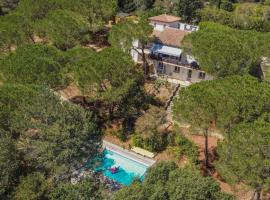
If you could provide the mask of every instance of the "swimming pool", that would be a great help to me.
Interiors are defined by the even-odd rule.
[[[95,170],[98,171],[102,171],[103,174],[107,177],[114,180],[119,183],[127,186],[130,185],[135,178],[139,178],[140,180],[144,180],[144,175],[148,167],[148,166],[141,164],[143,163],[136,162],[136,161],[123,156],[113,151],[111,151],[107,149],[105,149],[103,153],[103,156]],[[119,167],[119,168],[118,172],[113,174],[113,173],[108,169],[112,167],[115,166]]]

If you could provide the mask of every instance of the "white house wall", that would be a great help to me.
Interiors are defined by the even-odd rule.
[[[179,25],[178,29],[185,31],[191,32],[196,31],[200,30],[199,29],[199,26],[196,26],[184,23],[177,23],[179,24],[178,27]]]
[[[157,21],[151,21],[150,23],[153,27],[154,25],[154,30],[159,31],[165,31],[163,30],[169,27],[174,28],[178,28],[178,26],[179,22],[166,23]]]
[[[189,81],[193,83],[199,82],[203,80],[212,80],[213,78],[213,77],[205,73],[205,77],[204,79],[200,78],[199,77],[199,73],[202,72],[204,73],[203,71],[186,67],[184,66],[175,65],[171,64],[163,63],[164,67],[164,75],[169,77],[170,78],[171,78],[183,81]],[[157,73],[158,68],[159,64],[159,61],[155,61],[153,62],[154,66],[154,73]],[[176,66],[180,67],[180,72],[178,73],[174,71],[175,67]],[[192,75],[190,79],[188,80],[188,71],[191,70],[192,70]]]

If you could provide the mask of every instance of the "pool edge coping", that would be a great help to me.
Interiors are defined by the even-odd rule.
[[[129,150],[123,148],[119,146],[109,142],[105,140],[103,140],[103,148],[104,148],[119,154],[122,156],[126,157],[132,160],[144,165],[148,167],[151,167],[156,161],[150,158],[145,157]]]

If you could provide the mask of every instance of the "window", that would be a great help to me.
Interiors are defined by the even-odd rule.
[[[205,79],[205,73],[203,72],[199,72],[199,78],[201,79]]]
[[[174,72],[176,73],[180,73],[180,67],[176,66],[175,65]]]

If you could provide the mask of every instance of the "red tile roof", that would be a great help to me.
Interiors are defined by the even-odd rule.
[[[181,47],[182,43],[183,40],[186,35],[190,34],[189,32],[171,28],[166,28],[163,32],[155,31],[153,32],[153,36],[155,36],[158,42],[159,40],[162,43],[170,46]]]
[[[173,15],[162,14],[162,15],[151,17],[150,16],[149,20],[162,22],[169,23],[179,21],[182,19],[180,17],[172,16]]]

